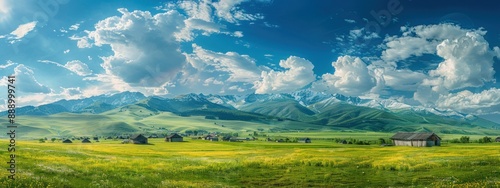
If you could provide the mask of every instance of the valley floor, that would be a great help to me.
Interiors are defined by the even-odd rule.
[[[110,140],[87,144],[77,143],[69,144],[32,141],[18,141],[16,151],[16,161],[17,169],[16,180],[7,179],[9,173],[5,170],[0,171],[0,187],[500,187],[500,143],[478,144],[457,144],[445,143],[440,147],[417,148],[413,147],[384,147],[376,145],[344,145],[325,140],[314,140],[310,143],[280,143],[260,141],[235,142],[212,142],[201,140],[190,140],[180,143],[167,143],[160,139],[150,139],[151,144],[145,145],[124,144]],[[1,150],[0,156],[6,169],[9,155],[6,150]],[[6,140],[1,140],[0,145],[8,145]]]

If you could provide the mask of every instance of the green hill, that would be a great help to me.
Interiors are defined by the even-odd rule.
[[[280,100],[276,101],[257,102],[241,107],[239,110],[256,113],[285,118],[302,121],[309,121],[314,119],[310,117],[316,113],[301,105],[297,102],[293,100]]]

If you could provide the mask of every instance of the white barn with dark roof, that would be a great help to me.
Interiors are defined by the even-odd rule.
[[[395,146],[406,146],[423,147],[440,146],[441,144],[441,138],[434,133],[417,133],[399,132],[401,133],[397,133],[393,136],[391,138],[392,141]]]

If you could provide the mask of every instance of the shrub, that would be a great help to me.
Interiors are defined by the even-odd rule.
[[[481,143],[491,143],[492,142],[492,138],[487,136],[486,136],[482,138],[481,138],[478,140],[480,144]]]
[[[462,136],[460,139],[460,142],[463,143],[469,143],[470,137],[466,136]]]
[[[379,138],[380,145],[381,144],[386,144],[386,142],[384,138]]]

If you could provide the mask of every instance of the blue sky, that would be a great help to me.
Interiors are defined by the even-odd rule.
[[[500,112],[499,60],[500,56],[500,28],[497,23],[499,3],[492,1],[471,2],[467,1],[442,2],[409,0],[343,1],[256,0],[145,1],[131,0],[93,1],[60,0],[29,1],[0,0],[0,75],[4,76],[1,85],[6,87],[6,75],[16,75],[19,105],[37,105],[63,99],[73,99],[125,91],[139,91],[147,95],[162,95],[172,96],[188,93],[234,94],[291,92],[305,88],[326,92],[373,99],[389,99],[411,105],[450,109],[465,113],[492,116]]]

